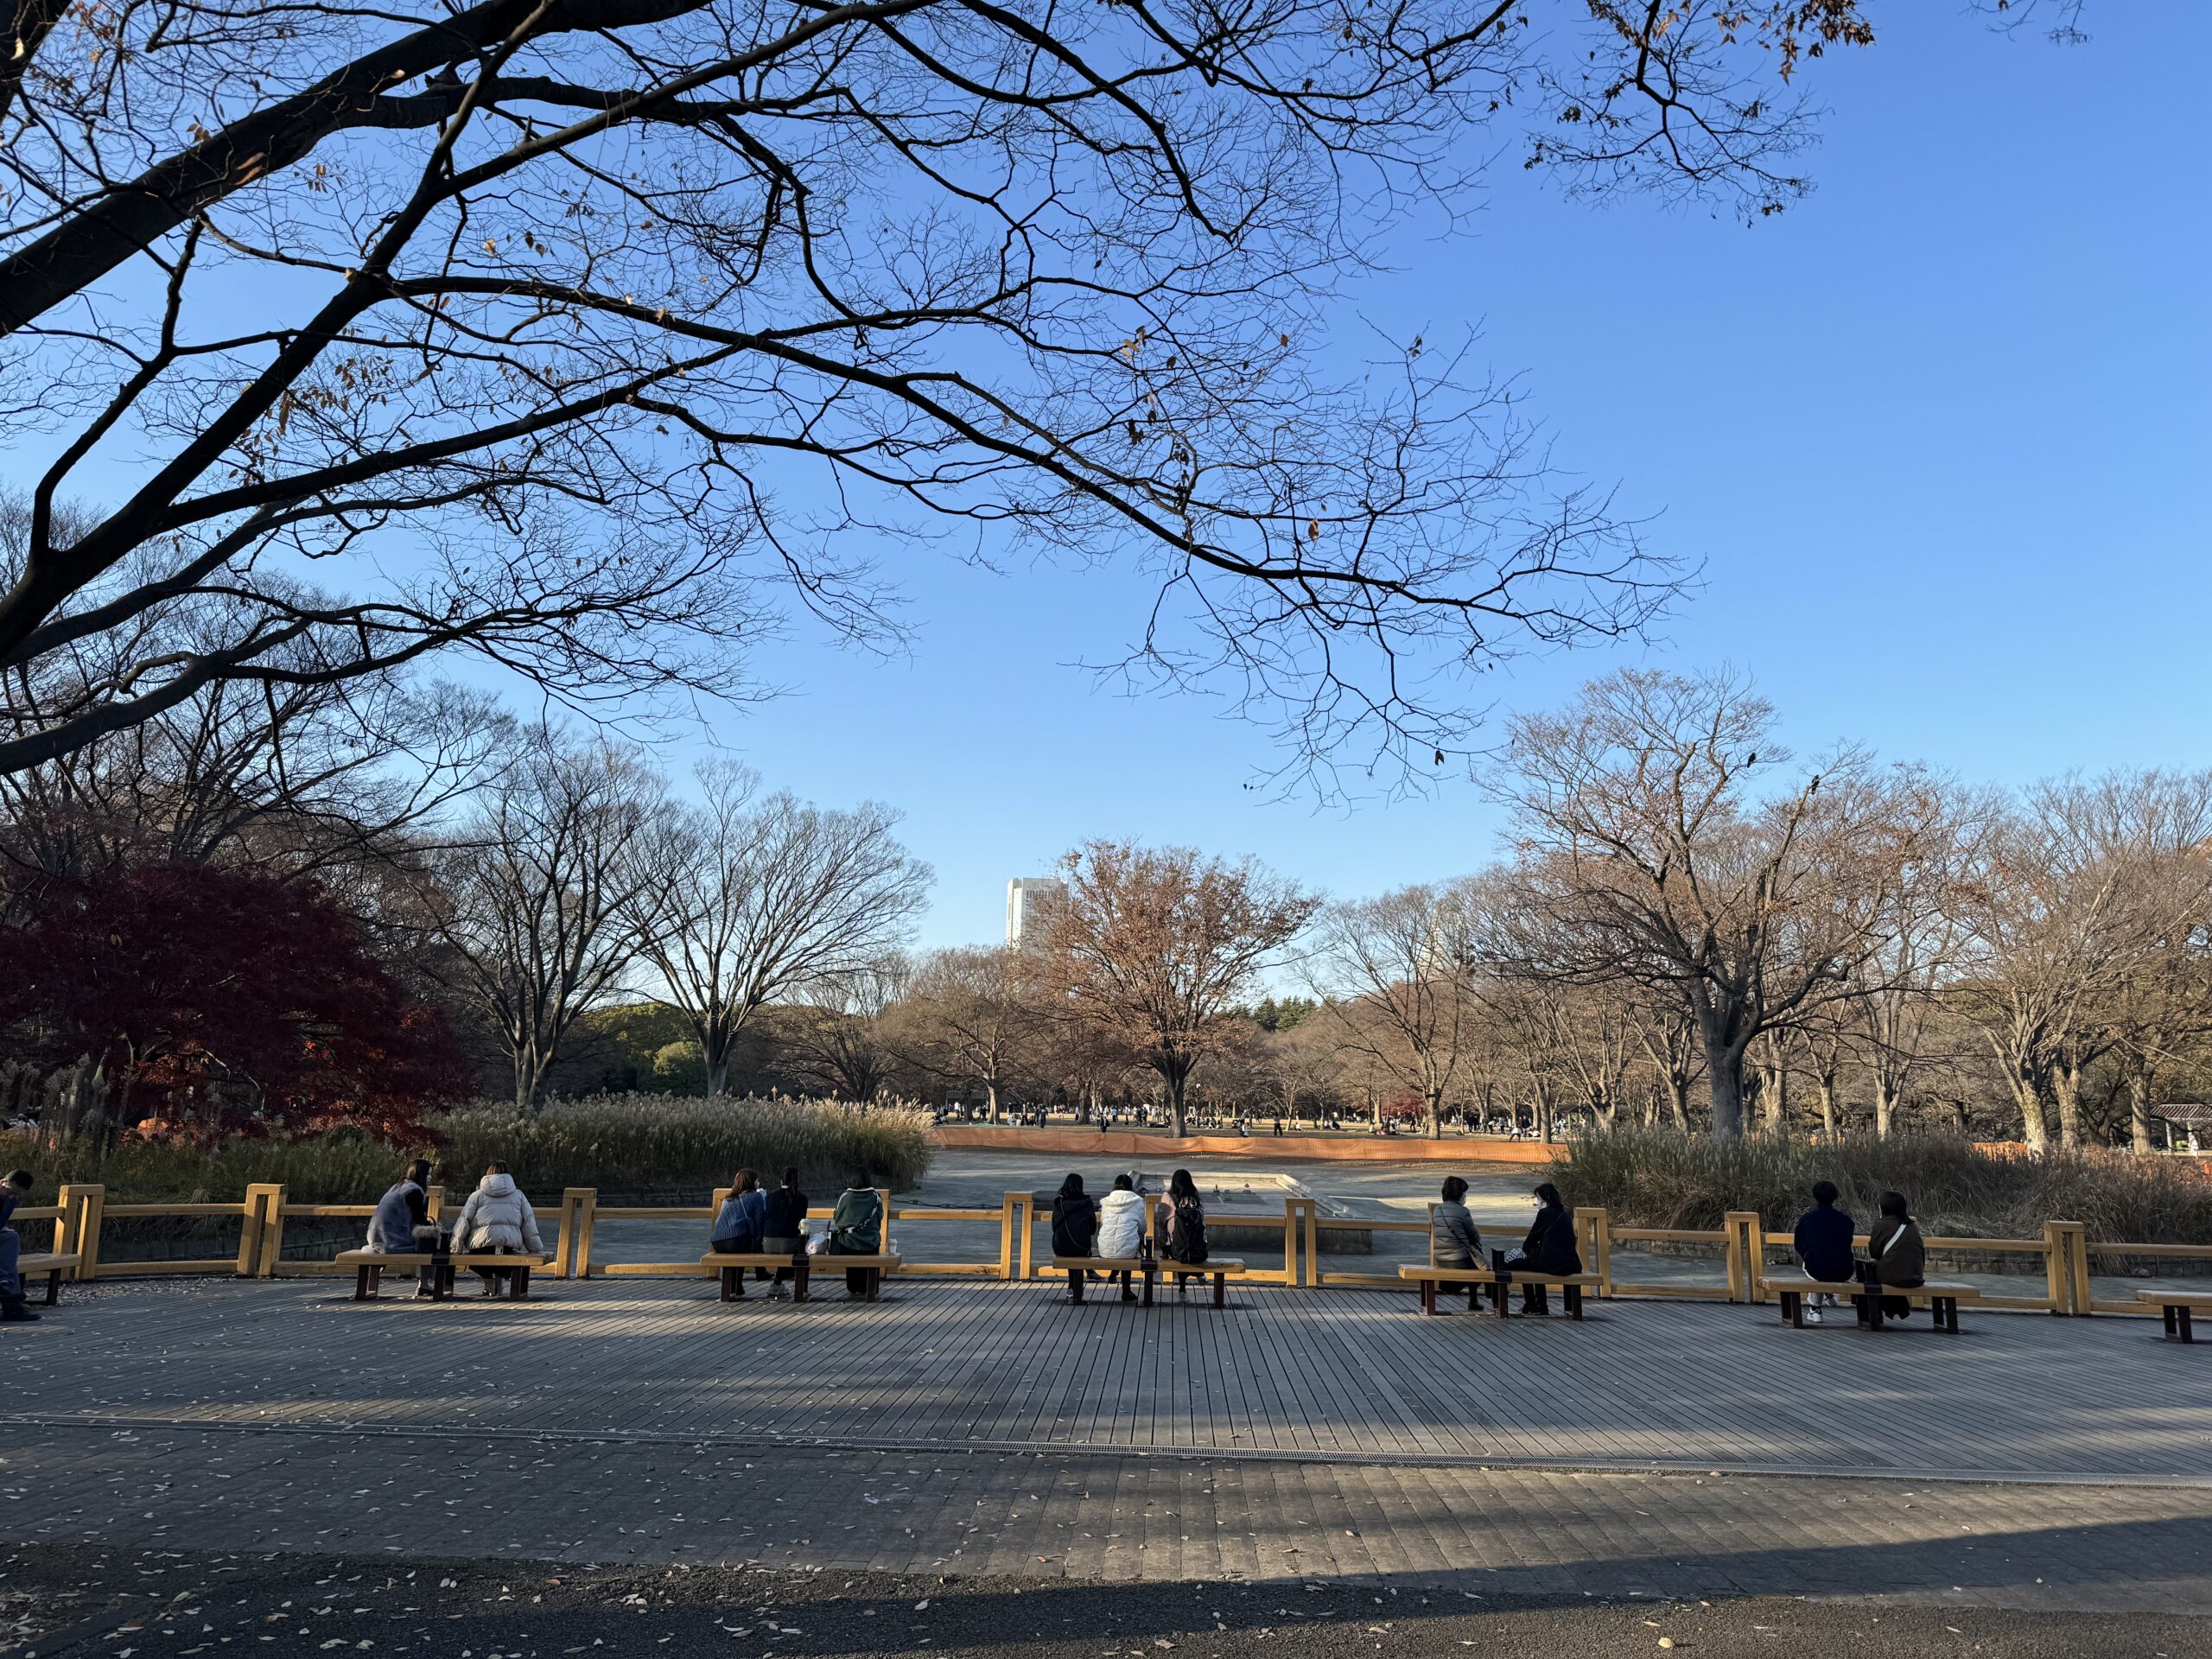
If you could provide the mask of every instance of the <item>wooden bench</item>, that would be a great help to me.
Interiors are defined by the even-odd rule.
[[[1762,1288],[1780,1299],[1782,1321],[1797,1329],[1803,1326],[1804,1297],[1815,1294],[1828,1294],[1853,1303],[1859,1326],[1879,1330],[1885,1322],[1879,1302],[1885,1298],[1899,1298],[1913,1304],[1930,1306],[1937,1329],[1954,1335],[1959,1332],[1958,1304],[1980,1300],[1980,1290],[1964,1284],[1932,1281],[1911,1287],[1815,1281],[1805,1275],[1761,1278]]]
[[[2135,1294],[2139,1301],[2159,1306],[2163,1315],[2164,1333],[2168,1338],[2187,1344],[2193,1342],[2192,1312],[2212,1313],[2212,1293],[2141,1290]]]
[[[1511,1317],[1510,1290],[1515,1285],[1560,1289],[1567,1316],[1580,1321],[1583,1317],[1583,1291],[1596,1288],[1600,1281],[1595,1274],[1548,1274],[1506,1269],[1502,1272],[1488,1268],[1408,1264],[1399,1267],[1399,1277],[1418,1284],[1423,1315],[1436,1315],[1438,1287],[1444,1284],[1463,1285],[1470,1288],[1470,1307],[1474,1306],[1474,1293],[1487,1287],[1493,1310],[1500,1318]]]
[[[1173,1278],[1179,1294],[1189,1279],[1213,1279],[1212,1305],[1217,1308],[1226,1307],[1225,1286],[1228,1276],[1243,1274],[1246,1264],[1242,1259],[1210,1257],[1204,1263],[1180,1263],[1166,1258],[1067,1256],[1053,1256],[1052,1270],[1069,1273],[1071,1302],[1082,1303],[1087,1274],[1096,1272],[1112,1277],[1126,1273],[1142,1281],[1141,1302],[1147,1306],[1153,1305],[1155,1278]]]
[[[431,1254],[379,1252],[364,1248],[342,1252],[334,1259],[340,1266],[353,1268],[356,1274],[355,1301],[378,1300],[381,1274],[385,1269],[407,1270],[438,1265],[442,1270],[431,1275],[431,1300],[443,1300],[452,1294],[456,1268],[500,1268],[511,1274],[512,1297],[518,1300],[527,1298],[531,1269],[550,1262],[550,1255],[525,1254],[456,1253],[440,1257]]]
[[[903,1259],[894,1255],[823,1254],[791,1255],[759,1252],[712,1253],[701,1257],[702,1268],[716,1274],[720,1280],[720,1300],[725,1302],[744,1300],[744,1274],[753,1268],[791,1271],[794,1303],[809,1300],[810,1270],[817,1264],[831,1272],[857,1271],[865,1274],[863,1300],[872,1302],[877,1301],[883,1275],[901,1267]]]
[[[77,1267],[79,1258],[75,1253],[24,1253],[18,1255],[17,1268],[19,1286],[27,1288],[33,1277],[43,1274],[48,1284],[42,1305],[51,1306],[57,1304],[61,1275]]]

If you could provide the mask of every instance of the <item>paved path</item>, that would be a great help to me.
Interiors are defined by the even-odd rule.
[[[1484,1597],[1891,1596],[1945,1606],[2212,1613],[2212,1353],[2163,1345],[2137,1325],[1987,1315],[1955,1342],[1926,1331],[1784,1332],[1764,1311],[1689,1304],[1616,1305],[1585,1323],[1416,1319],[1406,1297],[1255,1288],[1230,1309],[1064,1305],[1048,1287],[910,1282],[885,1305],[716,1305],[703,1284],[635,1280],[550,1287],[542,1304],[352,1305],[334,1282],[104,1286],[35,1328],[7,1333],[16,1415],[0,1422],[0,1497],[10,1538],[28,1544],[823,1569],[1081,1580],[1306,1582]]]
[[[1055,1286],[907,1280],[874,1306],[829,1290],[810,1305],[716,1303],[708,1281],[629,1280],[547,1285],[542,1301],[353,1304],[340,1281],[206,1283],[182,1295],[118,1288],[19,1337],[41,1379],[40,1417],[310,1427],[435,1427],[746,1442],[1136,1449],[1410,1462],[2212,1482],[2212,1349],[2165,1344],[2150,1322],[1967,1313],[1964,1336],[1938,1337],[1923,1319],[1876,1335],[1842,1323],[1792,1332],[1768,1309],[1697,1302],[1599,1304],[1584,1323],[1467,1314],[1422,1320],[1408,1294],[1252,1287],[1225,1313],[1172,1299],[1149,1312],[1109,1299],[1072,1307]]]

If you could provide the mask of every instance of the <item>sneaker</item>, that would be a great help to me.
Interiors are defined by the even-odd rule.
[[[0,1305],[0,1323],[38,1322],[43,1316],[30,1311],[22,1300],[12,1300]]]
[[[766,1294],[770,1301],[782,1301],[789,1300],[789,1293],[785,1286],[779,1284],[771,1285]]]
[[[1823,1324],[1823,1316],[1817,1308],[1805,1310],[1803,1313],[1804,1324],[1817,1325]]]

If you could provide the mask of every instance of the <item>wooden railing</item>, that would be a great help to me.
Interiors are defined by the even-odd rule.
[[[283,1260],[287,1222],[341,1218],[366,1224],[373,1205],[291,1204],[283,1185],[253,1185],[238,1203],[108,1204],[103,1185],[74,1184],[62,1187],[54,1205],[18,1207],[16,1224],[51,1223],[53,1250],[77,1255],[76,1281],[149,1274],[226,1274],[245,1278],[318,1276],[345,1272],[332,1260]],[[1586,1270],[1598,1275],[1599,1299],[1669,1298],[1764,1302],[1764,1271],[1791,1258],[1790,1236],[1766,1230],[1756,1212],[1730,1212],[1719,1230],[1616,1227],[1605,1209],[1580,1208],[1573,1217]],[[888,1232],[904,1258],[901,1276],[1027,1281],[1050,1272],[1049,1211],[1028,1192],[1008,1192],[996,1208],[900,1205],[880,1191]],[[2039,1240],[1928,1236],[1923,1242],[1932,1255],[2038,1257],[2042,1274],[2021,1273],[2022,1290],[2040,1282],[2041,1294],[1983,1294],[1979,1306],[2071,1315],[2145,1313],[2141,1303],[2094,1297],[2090,1264],[2098,1258],[2212,1262],[2212,1245],[2088,1241],[2080,1223],[2048,1221]],[[594,1250],[601,1221],[691,1223],[702,1254],[716,1205],[600,1206],[594,1188],[568,1188],[556,1203],[537,1205],[542,1222],[551,1214],[551,1277],[698,1276],[699,1253],[667,1262],[617,1262]],[[1314,1198],[1293,1197],[1282,1204],[1282,1266],[1248,1268],[1246,1281],[1301,1287],[1405,1287],[1398,1274],[1325,1266],[1331,1234],[1428,1237],[1428,1221],[1325,1216]],[[189,1260],[105,1261],[101,1244],[109,1224],[142,1218],[231,1219],[240,1221],[236,1254]],[[1645,1244],[1711,1251],[1719,1277],[1688,1282],[1624,1277]],[[997,1232],[995,1259],[932,1259],[927,1234],[946,1224],[992,1224]],[[1274,1226],[1273,1212],[1215,1211],[1215,1225]],[[443,1188],[430,1189],[427,1206],[435,1219],[450,1207]],[[1156,1207],[1146,1203],[1146,1236],[1152,1236]],[[828,1218],[830,1208],[813,1207],[809,1218]]]

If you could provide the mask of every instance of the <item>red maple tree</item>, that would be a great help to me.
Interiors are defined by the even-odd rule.
[[[253,873],[181,863],[142,867],[49,890],[29,925],[8,943],[15,970],[0,982],[0,1029],[21,1022],[35,1046],[59,1060],[96,1055],[109,1082],[111,1124],[212,1142],[229,1136],[354,1127],[393,1141],[423,1140],[422,1113],[467,1089],[467,1065],[439,1009],[407,990],[374,958],[363,929],[311,883],[274,881]]]

